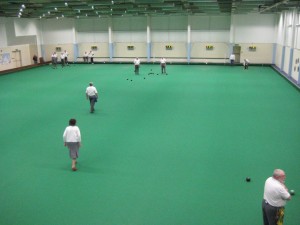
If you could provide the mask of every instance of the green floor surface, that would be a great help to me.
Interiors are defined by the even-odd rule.
[[[141,65],[139,76],[134,75],[132,64],[96,64],[92,65],[74,65],[64,68],[52,69],[46,66],[6,75],[0,77],[0,135],[1,139],[0,158],[0,225],[233,225],[262,225],[261,204],[265,179],[270,176],[275,168],[285,169],[287,176],[286,185],[297,192],[294,198],[286,205],[285,225],[298,225],[300,220],[300,206],[297,194],[299,189],[300,153],[299,149],[300,121],[300,92],[269,67],[251,67],[245,71],[240,66],[180,65],[167,65],[168,75],[161,75],[159,65]],[[72,172],[68,151],[63,145],[62,134],[70,118],[76,118],[82,134],[82,143],[77,172]],[[100,97],[94,114],[89,113],[89,103],[85,97],[85,90],[91,80],[95,83]],[[251,183],[244,182],[247,176],[251,177]]]

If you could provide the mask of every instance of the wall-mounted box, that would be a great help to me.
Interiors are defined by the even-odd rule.
[[[213,50],[214,48],[214,46],[212,45],[206,45],[206,50]]]
[[[96,51],[97,51],[98,47],[96,46],[91,46],[91,50]]]
[[[249,48],[249,51],[256,51],[256,46],[249,46],[248,50]]]

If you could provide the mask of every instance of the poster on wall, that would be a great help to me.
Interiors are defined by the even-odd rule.
[[[11,62],[10,57],[10,53],[2,53],[4,54],[0,54],[0,64],[9,64]]]

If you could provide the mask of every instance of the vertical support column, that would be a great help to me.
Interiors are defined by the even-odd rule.
[[[284,32],[283,43],[282,52],[281,63],[280,70],[283,71],[284,69],[285,56],[286,44],[286,35],[287,37],[286,30],[287,16],[286,12],[284,12],[283,27],[283,29],[282,29]]]
[[[79,57],[79,51],[77,41],[77,35],[76,24],[76,20],[74,20],[73,29],[72,28],[73,36],[73,62],[77,62],[77,58]]]
[[[109,21],[108,31],[109,45],[109,56],[111,62],[113,59],[113,39],[112,35],[113,37],[112,30],[112,18],[110,18]]]
[[[46,61],[46,56],[44,47],[43,32],[43,21],[42,19],[39,23],[39,38],[37,38],[37,45],[41,47],[39,48],[38,49],[39,53],[38,53],[42,58],[43,56],[44,61]],[[52,55],[52,52],[51,53]]]
[[[230,39],[229,41],[231,44],[233,46],[235,42],[235,16],[233,15],[231,15],[231,19],[230,32]],[[232,50],[233,52],[233,47]]]
[[[284,46],[283,45],[282,50],[281,65],[280,70],[283,71],[284,70],[284,66],[285,54],[286,46]]]
[[[147,16],[147,62],[150,62],[151,60],[151,32],[150,30],[151,26],[151,22],[150,18],[151,20],[150,16]]]
[[[294,59],[294,55],[295,41],[296,31],[297,15],[297,11],[295,10],[293,10],[292,15],[292,25],[291,23],[292,28],[292,32],[291,36],[292,38],[290,48],[290,56],[289,67],[288,76],[291,77],[292,75],[292,70]]]
[[[290,52],[289,66],[288,73],[288,77],[291,77],[292,75],[292,67],[293,61],[294,49],[291,45]]]
[[[273,45],[272,63],[274,66],[276,63],[276,59],[277,45],[275,42]]]
[[[300,85],[300,69],[298,72],[298,77],[297,84]]]
[[[191,25],[190,19],[191,21],[191,17],[189,16],[188,15],[188,19],[187,34],[187,60],[188,64],[190,63],[191,55],[191,27],[190,23]]]
[[[300,29],[300,24],[298,24],[296,26],[296,31],[295,35],[297,35],[298,37]],[[297,84],[300,85],[300,68],[298,71]],[[300,65],[299,65],[295,67],[298,69],[300,66]],[[298,48],[296,47],[300,44],[298,42],[297,45],[294,47]],[[300,16],[299,19],[297,22],[298,23],[300,22]]]
[[[230,57],[231,54],[234,54],[234,46],[233,48],[234,44],[235,43],[229,43],[228,46],[228,56]],[[230,60],[229,59],[229,61],[230,61]]]
[[[228,48],[228,59],[232,53],[235,54],[235,63],[240,63],[240,59],[241,53],[239,52],[238,56],[234,51],[234,46],[236,43],[235,44],[236,28],[235,30],[236,19],[235,15],[231,15],[231,19],[230,32],[230,38]]]

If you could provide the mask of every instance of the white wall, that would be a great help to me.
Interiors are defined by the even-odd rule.
[[[291,76],[294,80],[298,82],[299,81],[299,77],[300,63],[300,50],[298,49],[297,48],[294,52],[292,66],[292,71]]]
[[[110,58],[110,43],[114,43],[112,56],[121,58],[138,56],[143,57],[149,57],[147,41],[150,40],[151,45],[151,57],[164,56],[170,58],[179,58],[186,62],[190,52],[191,61],[201,62],[202,58],[214,62],[218,62],[229,56],[233,44],[238,44],[242,47],[241,58],[248,58],[253,63],[271,63],[274,57],[276,65],[280,66],[282,56],[280,52],[283,46],[300,48],[300,27],[294,28],[288,25],[300,19],[298,14],[295,20],[295,12],[286,12],[281,15],[269,14],[228,15],[222,16],[217,15],[211,16],[192,15],[188,16],[158,16],[148,17],[144,16],[136,17],[100,18],[72,19],[64,18],[47,20],[4,18],[0,23],[0,46],[15,46],[24,44],[37,45],[39,55],[42,48],[46,61],[57,46],[67,50],[70,54],[69,58],[73,60],[73,54],[82,55],[84,51],[89,51],[92,46],[97,46],[96,57]],[[249,51],[249,44],[257,47],[257,51]],[[206,50],[205,45],[213,45],[214,49],[210,51]],[[173,45],[173,50],[166,50],[165,45]],[[128,45],[135,46],[134,50],[127,50]],[[277,43],[276,52],[272,53],[274,44]],[[289,59],[289,54],[285,52],[285,61]],[[289,66],[289,62],[284,62],[285,67]],[[147,26],[151,27],[147,34]],[[187,42],[190,41],[190,50]],[[190,27],[190,33],[187,32]]]
[[[279,44],[278,43],[276,47],[275,60],[275,65],[279,68],[281,68],[282,56],[283,46]]]
[[[292,78],[295,82],[299,83],[299,64],[300,52],[299,54],[300,46],[300,24],[299,26],[300,18],[300,13],[296,10],[286,11],[281,13],[278,19],[278,22],[276,26],[277,33],[276,34],[277,38],[276,39],[276,47],[275,64],[283,73],[287,75],[287,77]]]
[[[191,42],[212,42],[210,43],[217,42],[224,42],[228,43],[229,41],[229,37],[230,31],[228,30],[192,30],[191,33]]]
[[[43,44],[45,45],[52,44],[65,44],[74,43],[75,39],[74,28],[74,20],[72,19],[65,19],[67,18],[61,19],[62,18],[58,19],[53,19],[41,20],[41,24],[40,28],[42,29],[43,40]]]
[[[29,45],[17,45],[13,46],[9,46],[1,48],[0,49],[0,71],[12,69],[33,64],[32,57],[31,58],[32,53],[31,52],[33,49],[33,47]],[[10,58],[9,62],[3,62],[2,59],[3,54],[9,54],[9,58]]]
[[[147,39],[147,33],[144,31],[134,31],[130,32],[120,31],[114,31],[112,40],[117,43],[120,42],[128,42],[132,44],[135,42],[142,42],[146,43]]]
[[[274,43],[276,40],[275,26],[276,24],[276,15],[272,14],[249,14],[245,15],[232,15],[231,25],[232,27],[231,32],[232,32],[230,41],[233,43]]]
[[[76,40],[77,43],[89,43],[104,42],[108,42],[108,27],[109,19],[107,18],[97,18],[95,19],[81,19],[75,20]]]
[[[289,71],[290,53],[291,49],[290,47],[286,47],[284,53],[283,52],[284,56],[284,61],[283,70],[287,75]]]
[[[6,18],[0,18],[0,38],[1,36],[0,41],[0,47],[3,47],[8,46],[7,40],[6,25]]]
[[[229,48],[228,43],[223,42],[218,43],[206,42],[194,42],[192,43],[191,52],[191,62],[200,62],[207,63],[205,62],[221,63],[228,62],[228,60],[224,59],[229,57],[228,52],[229,54]],[[207,50],[206,47],[208,45],[212,45],[214,49],[210,50]]]
[[[18,36],[24,36],[37,35],[38,33],[38,22],[37,20],[29,19],[18,19],[20,18],[16,19],[15,18],[14,23],[15,35]]]
[[[116,42],[118,43],[114,43],[114,57],[117,58],[122,58],[124,59],[119,61],[128,61],[133,62],[133,58],[137,57],[142,58],[146,58],[147,56],[147,46],[146,42],[134,42],[136,43],[128,42]],[[132,50],[128,50],[127,46],[130,46],[128,45],[133,45],[134,47],[134,49]]]

